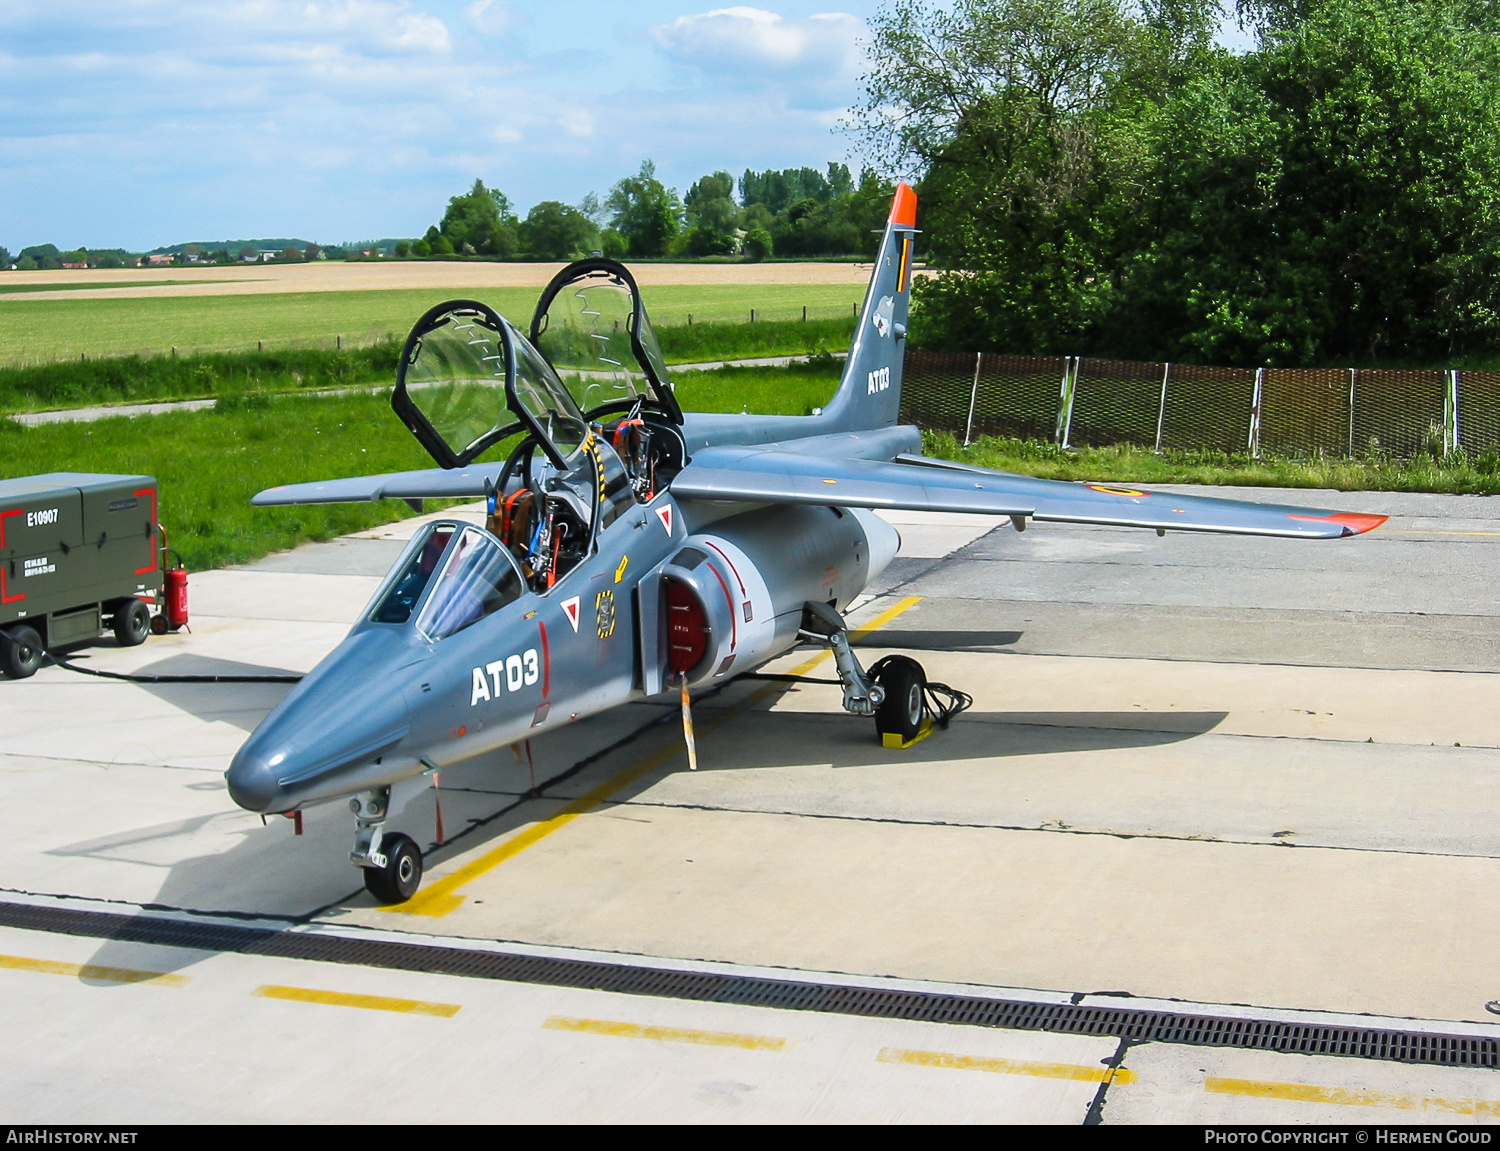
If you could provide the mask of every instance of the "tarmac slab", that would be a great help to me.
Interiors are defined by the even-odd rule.
[[[83,898],[143,915],[216,914],[465,947],[565,948],[630,964],[738,965],[856,980],[931,980],[1063,1003],[1099,992],[1197,1004],[1203,1012],[1336,1013],[1412,1028],[1486,1030],[1500,989],[1497,943],[1500,619],[1484,586],[1500,523],[1484,498],[1250,490],[1222,494],[1394,514],[1386,528],[1356,540],[1305,544],[1036,525],[1019,537],[1005,520],[895,514],[904,549],[854,618],[888,620],[860,642],[862,659],[905,650],[975,701],[950,727],[902,752],[880,747],[829,686],[741,682],[695,701],[701,770],[686,770],[673,697],[629,706],[445,772],[392,820],[428,850],[423,892],[401,911],[375,908],[347,860],[350,816],[336,803],[266,824],[228,802],[219,773],[287,685],[128,684],[48,667],[29,681],[0,683],[0,883],[12,899]],[[1490,1121],[1500,1110],[1496,1071],[1214,1049],[755,1008],[186,949],[0,928],[0,1028],[23,1039],[0,1054],[0,1105],[20,1122],[390,1118],[446,1120],[1325,1122]],[[193,575],[193,630],[122,651],[106,641],[74,653],[77,664],[113,670],[295,675],[333,649],[423,516],[233,570]],[[832,664],[800,651],[771,669],[828,677]],[[140,1057],[125,1066],[105,1053],[128,1041]],[[393,1068],[358,1053],[400,1048]]]

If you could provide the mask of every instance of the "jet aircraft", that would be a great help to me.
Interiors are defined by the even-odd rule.
[[[231,798],[254,813],[294,813],[309,805],[348,797],[355,819],[352,860],[383,904],[408,900],[422,880],[422,853],[410,836],[385,829],[429,774],[638,698],[719,685],[805,642],[832,647],[847,709],[899,743],[915,738],[932,715],[921,666],[898,656],[867,671],[850,650],[842,614],[897,553],[899,534],[873,509],[914,509],[1010,516],[1019,530],[1036,521],[1329,540],[1369,531],[1386,517],[1144,491],[1114,484],[1045,481],[924,457],[918,428],[898,425],[917,199],[904,183],[897,189],[839,387],[825,410],[801,417],[683,413],[634,279],[623,265],[597,256],[565,267],[544,290],[526,335],[481,301],[455,300],[432,308],[414,325],[399,362],[392,408],[440,466],[432,469],[270,488],[253,498],[256,505],[485,496],[490,511],[484,528],[441,518],[418,530],[345,639],[255,729],[226,772]],[[479,462],[493,448],[504,460]]]

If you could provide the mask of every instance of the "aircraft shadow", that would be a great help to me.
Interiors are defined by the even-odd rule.
[[[994,652],[1009,648],[1019,642],[1025,633],[1021,631],[905,631],[883,629],[860,638],[852,646],[860,648],[889,649],[953,652]]]
[[[293,684],[275,683],[205,683],[142,683],[137,685],[164,702],[201,720],[226,722],[248,732],[292,690]],[[224,676],[247,677],[300,675],[297,671],[187,653],[181,653],[141,667],[132,674],[144,676]],[[78,660],[82,666],[88,666],[85,660]]]
[[[736,716],[727,726],[699,736],[699,773],[830,767],[841,772],[881,771],[914,765],[1167,746],[1210,732],[1227,717],[1225,712],[970,712],[906,750],[886,749],[876,742],[872,723],[835,712],[755,711]],[[351,825],[343,803],[310,808],[304,818],[305,836],[294,840],[289,821],[273,818],[271,829],[247,823],[234,846],[162,864],[162,881],[151,906],[241,917],[261,916],[300,919],[321,908],[369,901],[347,860]],[[450,839],[445,847],[432,849],[431,801],[423,798],[403,827],[426,848],[429,869],[458,853],[472,851],[556,812],[561,806],[641,757],[678,739],[675,724],[648,724],[591,769],[545,792],[538,804],[517,801],[509,752],[488,765],[477,762],[470,787],[493,775],[497,790],[486,794],[449,791],[449,772],[444,772],[444,809]],[[171,854],[170,839],[207,831],[223,844],[215,820],[245,820],[242,812],[229,811],[142,827],[53,849],[52,854],[146,861],[154,854]],[[181,970],[205,957],[200,953],[160,948],[144,961],[139,944],[105,939],[90,962],[103,966]],[[627,803],[642,796],[664,778],[688,771],[683,755],[611,795],[610,802]],[[997,762],[995,786],[1008,786],[1003,767]],[[700,723],[715,709],[702,708]]]

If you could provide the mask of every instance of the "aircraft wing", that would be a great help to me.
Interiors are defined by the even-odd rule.
[[[770,447],[727,447],[703,449],[672,482],[669,489],[679,498],[811,504],[1007,515],[1045,521],[1327,540],[1359,534],[1379,526],[1388,517],[1143,490],[1129,485],[1045,480],[907,454],[890,461],[822,457]]]
[[[279,486],[262,491],[252,498],[252,505],[261,506],[373,501],[385,498],[405,499],[479,497],[488,494],[486,484],[493,486],[503,466],[499,463],[458,469],[433,468],[414,471]]]

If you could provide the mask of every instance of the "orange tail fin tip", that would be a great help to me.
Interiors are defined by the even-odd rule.
[[[1362,534],[1379,527],[1388,520],[1389,516],[1355,513],[1339,513],[1323,517],[1290,515],[1289,518],[1304,520],[1338,523],[1345,527],[1348,534]]]
[[[916,221],[917,198],[914,191],[905,183],[901,182],[897,186],[889,218],[890,223],[914,228]]]

